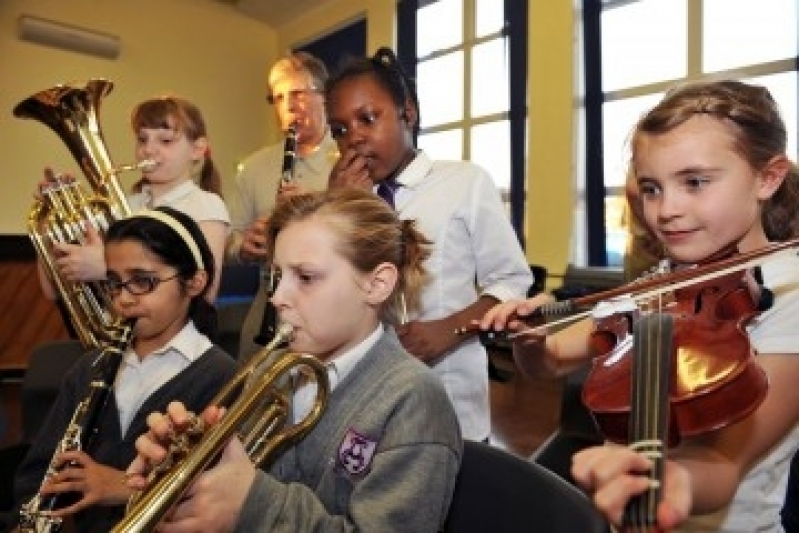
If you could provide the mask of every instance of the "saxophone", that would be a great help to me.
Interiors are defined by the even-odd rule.
[[[101,235],[114,220],[130,215],[130,209],[118,180],[118,174],[123,171],[150,170],[157,164],[149,160],[115,167],[111,164],[97,116],[102,98],[112,90],[113,82],[101,79],[93,79],[84,84],[64,84],[39,92],[20,102],[14,109],[14,115],[19,118],[38,120],[51,128],[67,146],[91,185],[91,194],[78,183],[60,177],[42,188],[40,199],[35,202],[28,215],[28,233],[39,257],[44,271],[65,306],[81,342],[88,348],[98,348],[118,336],[121,320],[112,313],[110,299],[99,282],[73,282],[63,277],[57,267],[53,243],[82,243],[86,242],[85,229],[89,224]]]
[[[97,423],[105,408],[125,351],[132,338],[133,322],[129,321],[121,326],[118,337],[103,348],[92,363],[92,377],[87,395],[77,406],[62,438],[59,442],[51,459],[38,493],[29,501],[21,507],[19,524],[15,530],[16,533],[56,533],[62,529],[63,522],[61,518],[49,516],[49,512],[59,507],[64,494],[41,495],[41,487],[58,472],[58,457],[65,452],[75,450],[86,450],[90,448],[97,433]]]

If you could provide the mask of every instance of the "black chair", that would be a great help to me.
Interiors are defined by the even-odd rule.
[[[540,466],[501,450],[479,442],[465,441],[462,461],[444,531],[450,533],[490,532],[494,533],[515,532],[578,533],[607,533],[610,529],[588,499],[577,489]]]

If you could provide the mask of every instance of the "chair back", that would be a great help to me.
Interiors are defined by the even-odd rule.
[[[461,465],[444,531],[461,533],[482,532],[502,533],[506,532],[587,533],[607,533],[610,528],[583,493],[543,467],[506,452],[483,443],[466,440]]]
[[[31,352],[22,385],[22,410],[21,415],[22,437],[23,442],[31,442],[39,430],[58,394],[63,378],[72,365],[87,351],[78,340],[63,340],[61,341],[50,341],[38,344]]]

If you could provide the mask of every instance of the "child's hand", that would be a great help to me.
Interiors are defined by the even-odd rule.
[[[374,184],[371,174],[371,161],[353,149],[347,149],[341,156],[331,170],[328,187],[331,188],[348,186],[371,191]]]
[[[104,279],[106,275],[106,267],[104,255],[104,246],[102,238],[92,224],[87,222],[85,229],[86,243],[80,244],[54,243],[53,248],[58,256],[56,263],[61,275],[70,281],[92,281]]]
[[[572,461],[572,474],[576,482],[591,495],[594,503],[601,513],[613,524],[620,528],[625,507],[633,496],[644,493],[651,485],[651,480],[644,474],[652,468],[652,463],[644,456],[625,447],[609,444],[583,450],[574,455]],[[677,526],[689,516],[691,507],[691,480],[687,470],[674,461],[667,461],[663,482],[662,500],[657,509],[657,518],[659,531],[666,532]]]
[[[460,343],[462,339],[455,333],[455,328],[449,319],[441,319],[426,322],[418,321],[413,321],[397,326],[396,331],[401,342],[408,352],[424,362],[430,364]]]
[[[479,325],[480,329],[485,331],[492,330],[498,332],[508,331],[508,333],[513,333],[528,330],[531,326],[520,319],[529,315],[542,306],[553,301],[552,296],[542,293],[531,298],[525,299],[511,300],[498,304],[489,310],[483,317]]]
[[[80,451],[69,451],[60,455],[57,460],[57,467],[59,471],[44,484],[41,490],[42,494],[52,494],[68,492],[76,492],[82,495],[79,501],[69,506],[53,511],[53,515],[59,517],[67,516],[94,505],[119,505],[125,503],[132,492],[126,485],[124,473],[108,466],[97,463],[85,453]]]
[[[194,422],[195,415],[186,409],[185,405],[179,402],[172,402],[168,405],[166,414],[155,412],[148,415],[147,420],[149,431],[137,438],[136,443],[137,456],[126,471],[129,487],[138,490],[145,488],[147,484],[146,476],[167,458],[169,445],[173,442],[175,436],[186,432]],[[207,428],[216,424],[225,410],[212,406],[203,411],[202,420]]]
[[[219,460],[214,467],[201,474],[196,480],[180,502],[158,527],[159,533],[175,533],[187,531],[232,531],[237,522],[244,502],[256,475],[256,469],[238,438],[233,438],[227,444]]]

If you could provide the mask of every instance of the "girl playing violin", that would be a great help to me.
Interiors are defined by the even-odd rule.
[[[631,137],[634,211],[641,213],[646,229],[675,264],[697,264],[733,247],[743,254],[797,236],[799,224],[796,212],[799,171],[786,156],[786,131],[775,102],[765,88],[734,81],[693,84],[676,88],[638,122]],[[657,510],[658,528],[665,531],[680,526],[687,531],[782,531],[779,513],[784,499],[790,460],[799,443],[799,296],[799,258],[794,254],[769,260],[761,266],[763,285],[774,293],[774,305],[749,322],[747,328],[758,362],[769,377],[767,396],[751,416],[710,434],[684,440],[669,452],[663,477],[662,498]],[[632,497],[648,490],[652,484],[646,473],[654,464],[643,455],[622,446],[608,445],[586,449],[573,457],[572,475],[593,496],[596,506],[615,524],[621,524],[625,506]],[[513,341],[516,362],[525,373],[536,373],[544,369],[562,374],[578,367],[596,356],[589,341],[594,325],[590,318],[549,336],[522,334]],[[480,324],[483,329],[521,331],[527,327],[515,317],[527,315],[544,303],[543,296],[526,301],[506,302],[489,311]]]

